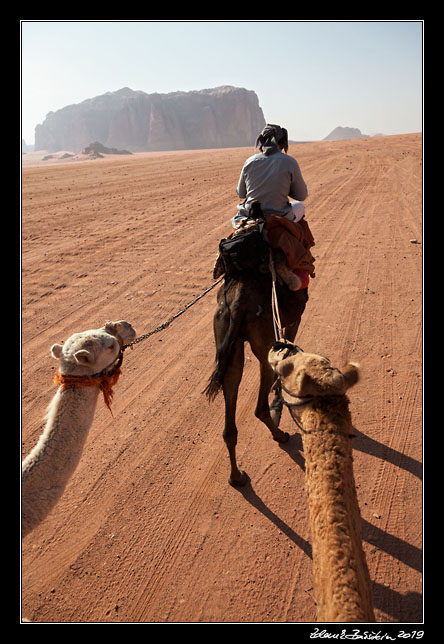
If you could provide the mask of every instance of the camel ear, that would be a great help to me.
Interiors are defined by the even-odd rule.
[[[275,369],[279,376],[283,377],[283,378],[287,377],[293,372],[294,368],[294,364],[292,360],[283,360],[277,364],[275,368]]]
[[[344,378],[346,390],[351,387],[358,382],[359,378],[359,367],[358,363],[354,363],[350,362],[342,369],[342,373]]]
[[[112,335],[115,335],[117,331],[117,324],[119,323],[114,323],[110,321],[106,321],[104,328],[106,332]]]
[[[50,350],[51,354],[51,356],[57,359],[60,357],[63,347],[63,346],[59,344],[56,344],[52,345]]]
[[[78,350],[74,355],[76,361],[80,364],[87,365],[93,362],[93,357],[91,353],[89,351],[85,350]]]

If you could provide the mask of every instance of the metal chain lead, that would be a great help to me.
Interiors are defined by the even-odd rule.
[[[201,294],[191,302],[186,305],[183,309],[174,315],[165,322],[160,325],[154,329],[143,335],[137,338],[128,344],[123,347],[123,351],[141,342],[151,336],[165,329],[177,318],[197,302],[216,286],[225,278],[223,276],[208,288]]]

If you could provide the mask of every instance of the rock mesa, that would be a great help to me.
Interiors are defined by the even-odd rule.
[[[229,86],[223,86],[212,89],[164,94],[151,94],[126,88],[104,94],[47,114],[44,122],[35,127],[35,149],[53,152],[61,150],[81,151],[92,141],[99,141],[105,146],[111,148],[124,148],[130,152],[252,146],[257,135],[265,125],[265,119],[255,91]]]

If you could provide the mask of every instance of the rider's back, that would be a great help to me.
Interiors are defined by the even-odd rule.
[[[245,200],[244,206],[248,209],[249,205],[256,200],[260,201],[262,209],[265,215],[270,214],[286,215],[290,208],[288,196],[302,202],[307,196],[308,192],[297,161],[292,157],[280,151],[276,151],[272,154],[267,155],[262,152],[251,156],[245,163],[242,170],[237,189],[238,195]]]

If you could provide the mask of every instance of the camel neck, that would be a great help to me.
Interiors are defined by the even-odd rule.
[[[310,414],[303,413],[301,420],[307,430],[314,429],[302,435],[306,473],[306,489],[308,497],[313,545],[313,565],[318,607],[318,621],[374,621],[372,606],[369,575],[365,558],[362,548],[361,519],[353,474],[352,443],[348,424],[336,426],[324,419],[316,424]]]
[[[92,422],[99,392],[98,388],[74,388],[64,389],[60,387],[56,393],[48,408],[46,426],[37,443],[23,462],[24,471],[29,473],[33,470],[46,468],[49,480],[58,480],[64,467],[70,472],[77,463]]]
[[[78,464],[93,418],[99,391],[96,387],[63,390],[61,387],[56,393],[48,409],[46,426],[37,443],[22,463],[22,535],[24,536],[43,520],[58,501]]]
[[[82,434],[82,432],[90,428],[93,418],[100,390],[96,387],[59,387],[52,402],[49,407],[47,416],[49,425],[51,423],[61,431],[68,431],[75,430],[77,434]]]

